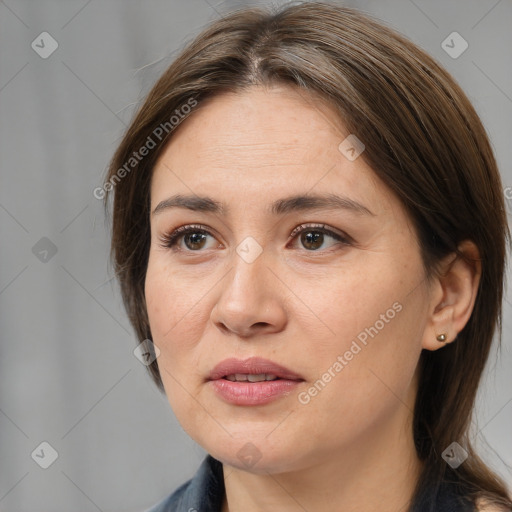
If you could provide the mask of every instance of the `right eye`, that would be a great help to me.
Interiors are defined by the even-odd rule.
[[[213,248],[216,246],[206,247],[208,237],[215,239],[211,233],[205,229],[205,227],[201,225],[186,225],[178,228],[170,233],[166,233],[159,238],[163,247],[179,251],[192,252],[198,252],[205,248]]]

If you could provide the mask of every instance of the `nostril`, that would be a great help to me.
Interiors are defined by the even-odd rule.
[[[268,323],[264,322],[258,322],[253,324],[253,327],[265,327],[269,325]]]

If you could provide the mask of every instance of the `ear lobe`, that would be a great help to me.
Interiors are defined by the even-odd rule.
[[[441,267],[437,276],[433,278],[431,289],[431,301],[430,308],[431,314],[424,332],[422,343],[423,348],[429,350],[436,350],[455,340],[460,331],[465,327],[472,313],[476,299],[481,275],[481,262],[478,249],[474,243],[468,240],[461,243],[458,248],[459,253],[450,255],[441,263]]]

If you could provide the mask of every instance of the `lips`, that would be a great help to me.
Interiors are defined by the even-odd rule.
[[[288,369],[269,360],[255,357],[245,360],[233,359],[227,359],[216,365],[210,374],[208,383],[216,394],[224,401],[230,404],[240,406],[260,406],[289,395],[304,381],[302,377]]]
[[[209,380],[216,380],[225,378],[229,376],[242,375],[246,375],[259,376],[264,375],[267,377],[274,377],[278,379],[282,379],[294,381],[301,381],[305,379],[288,369],[269,360],[257,357],[253,357],[245,360],[233,358],[227,359],[216,365],[209,375]]]

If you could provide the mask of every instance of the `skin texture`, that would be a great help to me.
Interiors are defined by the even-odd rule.
[[[157,162],[151,184],[151,211],[162,201],[175,194],[209,196],[227,207],[225,215],[169,207],[151,215],[151,245],[145,287],[152,339],[161,352],[157,360],[168,399],[181,425],[195,441],[224,464],[226,496],[222,512],[273,510],[332,510],[334,502],[338,510],[400,510],[410,500],[420,468],[412,438],[412,412],[417,386],[416,368],[422,349],[436,350],[444,346],[435,337],[444,332],[451,343],[470,317],[479,280],[479,267],[451,256],[442,263],[442,276],[427,280],[415,232],[401,203],[360,157],[350,162],[337,147],[349,135],[329,107],[307,94],[285,87],[253,87],[239,94],[225,93],[202,104],[179,128]],[[226,402],[213,391],[207,376],[216,364],[229,357],[244,358],[261,356],[289,368],[304,379],[293,393],[261,406],[237,406]],[[371,214],[345,209],[298,210],[277,216],[269,212],[269,204],[292,194],[340,194],[363,205]],[[306,393],[346,352],[361,331],[385,323],[352,358],[308,403],[301,403],[297,393]],[[201,247],[181,237],[171,249],[161,239],[182,225],[199,224],[210,233]],[[316,223],[350,239],[344,244],[325,234],[312,250],[300,234],[290,238],[293,229],[305,224],[305,232],[317,233]],[[255,239],[263,252],[249,264],[235,250],[248,237]],[[236,455],[248,441],[256,448],[259,460],[250,467]],[[479,256],[469,241],[460,247],[469,256]],[[394,318],[386,312],[395,305]]]

